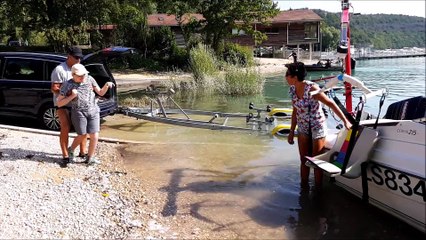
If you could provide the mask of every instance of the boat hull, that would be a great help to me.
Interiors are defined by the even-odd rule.
[[[425,124],[408,120],[391,120],[381,119],[377,128],[379,132],[379,139],[370,154],[366,175],[367,189],[363,189],[362,178],[350,179],[340,176],[336,177],[336,182],[345,189],[359,197],[368,196],[369,203],[393,215],[423,232],[426,232],[425,220],[426,218],[426,209],[425,204],[426,200],[425,165],[426,154],[425,137]],[[364,121],[363,124],[368,126],[368,121]],[[374,120],[369,123],[374,125]]]
[[[310,72],[311,71],[336,71],[341,72],[343,69],[343,67],[339,66],[332,66],[328,67],[322,66],[306,65],[305,66],[306,71]]]

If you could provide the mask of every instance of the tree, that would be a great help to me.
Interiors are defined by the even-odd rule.
[[[336,50],[340,37],[340,30],[335,28],[336,27],[328,26],[327,24],[323,23],[321,23],[320,29],[321,27],[322,41],[322,47],[321,51],[328,49]]]
[[[117,23],[118,29],[118,37],[120,41],[120,44],[145,50],[143,51],[145,57],[148,51],[147,47],[148,45],[147,40],[149,36],[149,30],[147,20],[147,16],[154,11],[155,7],[155,0],[121,0],[119,6],[115,11],[117,13],[115,19],[113,19],[113,22]]]
[[[144,24],[147,15],[153,8],[153,0],[78,0],[68,1],[46,0],[3,0],[0,4],[0,20],[5,20],[0,23],[0,29],[9,35],[19,29],[22,36],[29,36],[31,31],[44,32],[49,44],[53,46],[57,51],[62,50],[63,46],[80,43],[83,40],[88,42],[88,30],[93,31],[97,31],[97,26],[108,24],[121,24],[126,33],[138,33],[147,24]],[[134,35],[124,35],[122,39],[133,40]],[[99,32],[95,32],[95,39],[102,40],[99,36]],[[12,20],[2,16],[14,16]]]
[[[157,1],[158,9],[165,11],[170,14],[175,14],[178,20],[188,13],[201,13],[205,19],[198,22],[198,26],[204,36],[205,42],[213,48],[216,53],[220,52],[220,47],[224,40],[232,35],[232,29],[236,29],[243,30],[247,33],[256,36],[256,40],[260,40],[266,36],[253,28],[253,23],[258,22],[267,24],[270,19],[278,14],[277,4],[270,0],[188,0],[166,0],[162,1]]]
[[[106,0],[99,2],[95,0],[81,0],[67,1],[45,0],[23,0],[19,1],[11,0],[4,0],[3,2],[6,16],[13,16],[13,20],[7,23],[8,31],[12,32],[19,29],[21,37],[27,38],[33,32],[44,32],[49,44],[53,46],[57,50],[61,50],[64,46],[78,43],[80,38],[84,35],[87,35],[87,30],[92,26],[98,24],[99,21],[108,17],[108,10],[115,1],[113,0]]]

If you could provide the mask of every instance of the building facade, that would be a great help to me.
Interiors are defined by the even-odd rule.
[[[232,37],[227,40],[245,46],[251,46],[257,48],[270,49],[273,53],[279,49],[283,57],[290,51],[296,50],[299,56],[301,50],[309,50],[309,58],[312,58],[312,53],[315,45],[319,45],[321,39],[320,24],[323,19],[313,11],[309,9],[298,9],[294,10],[282,11],[276,16],[270,20],[270,24],[266,25],[259,23],[254,23],[253,28],[265,34],[268,38],[260,44],[256,44],[252,36],[236,29],[232,29]],[[204,18],[199,14],[186,14],[180,22],[174,15],[160,14],[153,14],[148,16],[148,26],[152,27],[169,26],[175,34],[178,45],[183,45],[185,44],[181,28],[179,23],[185,24],[191,19],[196,20],[200,20]]]

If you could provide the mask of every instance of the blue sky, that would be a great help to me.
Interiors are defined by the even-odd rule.
[[[348,1],[352,4],[355,13],[368,14],[382,13],[387,14],[402,14],[406,15],[415,16],[425,17],[425,0],[406,1],[404,0],[382,0],[378,1],[364,0],[352,0]],[[278,5],[281,10],[287,10],[290,8],[295,9],[299,8],[320,9],[331,12],[341,12],[340,0],[329,0],[325,1],[317,0],[286,0],[280,1],[274,0],[274,2],[278,2]]]

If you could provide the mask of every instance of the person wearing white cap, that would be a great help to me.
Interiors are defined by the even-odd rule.
[[[59,140],[63,158],[61,164],[60,162],[61,167],[65,167],[67,162],[69,162],[69,158],[67,149],[69,140],[69,134],[71,126],[71,121],[69,115],[70,107],[66,105],[61,107],[57,107],[57,99],[62,83],[72,78],[71,67],[75,64],[80,63],[81,58],[83,57],[82,50],[76,46],[72,46],[67,51],[68,55],[66,61],[62,63],[55,67],[51,74],[51,90],[53,93],[53,101],[59,119],[60,129],[60,133]],[[79,156],[84,157],[87,151],[86,144],[86,139],[85,137],[80,145],[80,152]]]
[[[71,120],[78,135],[74,140],[72,144],[68,149],[69,158],[69,162],[72,162],[74,158],[74,150],[86,136],[86,134],[89,134],[90,138],[88,154],[85,161],[89,165],[100,163],[100,161],[94,156],[98,140],[98,136],[100,129],[100,111],[95,98],[95,92],[101,96],[103,96],[108,90],[114,86],[114,83],[108,81],[101,89],[93,77],[91,77],[85,67],[81,64],[76,64],[71,67],[72,79],[64,82],[60,89],[60,93],[57,99],[58,107],[67,105],[69,102],[71,105]]]

